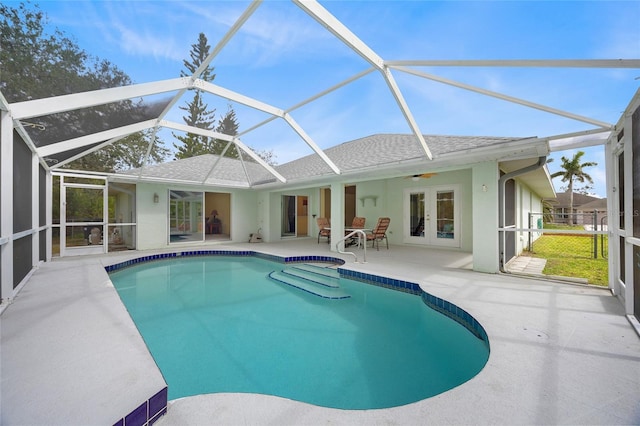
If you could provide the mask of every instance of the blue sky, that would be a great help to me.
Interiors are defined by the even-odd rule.
[[[320,3],[385,60],[432,59],[640,59],[640,1],[543,2],[427,1],[333,1]],[[243,1],[212,2],[132,1],[40,1],[41,9],[47,13],[51,25],[74,37],[82,48],[94,55],[112,62],[129,74],[136,83],[177,77],[199,32],[205,32],[212,49],[249,4]],[[217,76],[214,83],[284,110],[370,67],[294,4],[286,1],[265,1],[213,62]],[[640,85],[640,69],[580,69],[421,67],[421,71],[603,121],[615,124]],[[392,72],[423,134],[506,136],[547,136],[589,130],[594,126],[498,100],[397,71]],[[374,133],[407,133],[411,132],[380,74],[376,72],[295,111],[291,115],[322,149]],[[241,138],[254,149],[273,149],[279,164],[312,152],[282,120],[276,120]],[[596,181],[595,193],[605,196],[603,148],[588,148],[584,160],[599,162],[599,166],[587,170]],[[265,114],[234,104],[241,131],[268,118]],[[228,101],[211,97],[206,102],[220,114],[227,110]],[[555,161],[549,165],[551,173],[559,169],[561,155],[574,155],[567,151],[554,153]],[[182,111],[176,109],[167,118],[181,123]],[[162,135],[165,143],[172,143],[170,132]],[[564,184],[556,180],[556,191]]]

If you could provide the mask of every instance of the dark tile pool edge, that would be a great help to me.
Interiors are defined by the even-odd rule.
[[[457,322],[463,326],[484,343],[489,350],[489,341],[487,333],[479,322],[465,310],[452,303],[426,292],[416,283],[360,272],[339,268],[338,270],[341,277],[385,288],[420,296],[423,302],[429,307]]]
[[[166,386],[141,404],[135,409],[115,422],[113,426],[151,426],[163,416],[167,412],[168,398],[168,387]]]
[[[181,257],[202,256],[229,256],[248,257],[250,256],[285,264],[313,262],[342,265],[346,262],[341,259],[329,256],[295,256],[285,257],[258,252],[249,250],[195,250],[191,251],[186,251],[156,254],[144,256],[113,264],[104,266],[107,273],[113,272],[142,263]]]

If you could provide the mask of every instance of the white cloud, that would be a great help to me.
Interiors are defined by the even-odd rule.
[[[120,45],[123,51],[132,56],[151,56],[157,59],[167,59],[176,61],[180,61],[184,56],[183,48],[176,46],[175,40],[170,37],[165,37],[147,31],[143,32],[136,31],[120,23],[113,23],[113,28],[117,33]]]
[[[240,63],[250,67],[273,66],[286,57],[295,58],[295,54],[317,53],[323,44],[332,37],[322,27],[291,4],[282,2],[265,2],[255,11],[221,53],[227,62]],[[202,22],[206,22],[206,30],[201,30],[206,33],[213,47],[217,42],[237,20],[244,11],[244,2],[241,7],[236,3],[215,3],[210,7],[211,3],[189,2],[183,5]],[[199,23],[190,23],[194,27],[198,27]]]

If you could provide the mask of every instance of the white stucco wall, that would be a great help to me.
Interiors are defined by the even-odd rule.
[[[258,231],[261,227],[259,219],[258,198],[258,194],[253,191],[235,191],[231,193],[231,214],[233,218],[231,229],[231,242],[248,242],[250,234]]]
[[[390,244],[403,244],[404,208],[404,189],[409,188],[426,188],[453,185],[458,185],[458,195],[460,222],[460,250],[471,252],[473,244],[472,210],[473,206],[470,188],[472,176],[471,169],[459,170],[439,173],[427,179],[420,179],[416,182],[411,179],[399,178],[377,183],[377,188],[386,188],[386,194],[378,200],[378,208],[387,213],[373,216],[370,225],[374,226],[378,216],[389,216],[392,220],[389,228],[391,232],[388,236]],[[367,199],[366,204],[371,201]],[[379,203],[382,198],[382,205]]]
[[[529,218],[530,213],[543,213],[542,198],[535,193],[521,180],[516,180],[517,206],[517,220],[516,227],[522,229],[530,227]],[[519,255],[525,250],[529,250],[529,236],[534,241],[542,235],[538,233],[532,233],[521,231],[517,232],[516,245],[516,254]],[[537,219],[543,217],[540,215],[534,215],[531,228],[537,228]]]
[[[168,247],[168,208],[169,204],[168,189],[209,192],[228,192],[230,196],[232,219],[231,223],[230,236],[230,242],[244,242],[248,241],[250,233],[257,231],[260,226],[258,211],[258,194],[252,191],[244,190],[228,191],[220,188],[185,186],[169,186],[161,184],[138,183],[136,190],[137,224],[137,248],[141,250],[163,248]],[[157,204],[153,202],[154,194],[158,194],[160,200]],[[191,243],[182,243],[178,244],[171,244],[172,247],[180,245],[187,246]]]
[[[474,165],[472,169],[472,181],[471,192],[473,212],[472,216],[473,232],[473,269],[482,272],[495,273],[499,271],[499,248],[497,231],[499,219],[498,204],[498,186],[499,172],[495,160]]]
[[[263,228],[263,241],[268,242],[274,242],[282,239],[282,195],[297,196],[306,196],[308,200],[308,236],[313,237],[317,236],[317,226],[312,214],[318,215],[319,209],[319,188],[307,188],[307,189],[267,192],[260,192],[256,194],[256,198],[261,203],[258,207],[260,211],[259,215]]]
[[[168,219],[168,207],[169,203],[167,189],[165,185],[139,183],[136,187],[137,245],[138,250],[153,249],[167,247]],[[153,203],[154,194],[158,194],[159,198],[159,203]]]

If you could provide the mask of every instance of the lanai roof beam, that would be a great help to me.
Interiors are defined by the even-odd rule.
[[[640,68],[640,59],[596,59],[578,60],[572,59],[558,60],[535,59],[533,60],[398,60],[384,61],[387,66],[406,66],[461,67],[508,67],[551,68],[555,67],[566,68]]]
[[[177,130],[200,135],[233,142],[240,149],[245,152],[254,160],[280,181],[285,183],[286,179],[271,166],[261,158],[252,150],[237,138],[233,136],[220,133],[205,129],[196,128],[164,120],[159,123],[163,127],[171,128]],[[249,177],[247,174],[247,178],[249,181]]]
[[[404,67],[393,67],[404,72],[452,86],[471,91],[528,107],[575,120],[584,122],[605,129],[611,129],[613,125],[608,123],[582,116],[557,109],[535,103],[488,90],[434,75]]]
[[[363,76],[368,74],[375,70],[374,68],[369,68],[319,93],[298,103],[283,111],[287,113],[291,112],[309,103],[348,84],[358,79]],[[278,117],[273,116],[265,120],[238,133],[239,136],[246,134],[272,121]]]
[[[110,88],[65,95],[14,103],[10,105],[13,120],[18,120],[74,110],[126,100],[178,90],[189,87],[189,78],[176,78],[162,81]]]
[[[41,157],[45,157],[74,149],[80,148],[102,142],[108,140],[124,136],[151,128],[156,125],[157,120],[152,119],[125,126],[91,134],[37,148],[37,152]]]
[[[225,35],[218,43],[193,74],[192,80],[199,78],[202,73],[224,47],[228,43],[260,5],[263,0],[253,0]]]
[[[322,159],[336,174],[340,174],[340,170],[334,163],[317,145],[313,140],[293,119],[290,115],[285,113],[282,109],[276,108],[256,100],[224,88],[201,80],[197,80],[193,83],[205,91],[242,104],[250,107],[284,119],[289,125],[307,144],[315,152],[319,155]]]
[[[394,78],[389,69],[385,65],[383,59],[378,55],[353,33],[341,22],[315,1],[309,0],[293,0],[295,4],[322,25],[330,32],[346,45],[381,72],[390,90],[414,134],[419,141],[428,158],[432,160],[432,155],[420,130]]]

